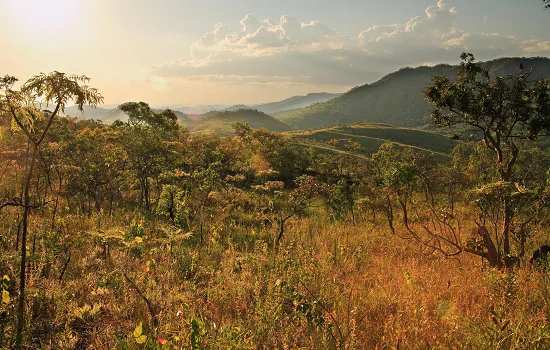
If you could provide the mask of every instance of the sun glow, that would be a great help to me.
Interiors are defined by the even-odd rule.
[[[18,25],[23,29],[43,34],[56,34],[71,27],[76,21],[81,4],[81,0],[3,0],[4,8],[14,21]]]

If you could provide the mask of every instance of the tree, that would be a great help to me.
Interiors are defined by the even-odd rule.
[[[64,161],[71,168],[70,175],[68,178],[66,191],[70,193],[83,195],[88,201],[92,201],[99,216],[102,204],[105,200],[113,197],[114,184],[122,177],[122,171],[125,165],[125,158],[124,149],[115,143],[110,141],[114,136],[113,130],[102,128],[96,128],[94,129],[86,128],[76,135],[74,139],[65,144],[65,151],[66,155]]]
[[[118,123],[113,127],[121,129],[121,139],[122,145],[128,156],[132,169],[136,176],[139,184],[140,194],[140,203],[148,211],[150,210],[151,186],[151,178],[159,175],[163,166],[169,164],[172,147],[171,141],[175,140],[177,136],[178,127],[176,115],[170,110],[165,110],[161,112],[156,112],[149,107],[149,105],[143,102],[130,102],[119,106],[120,110],[127,114],[129,118],[127,123]]]
[[[409,209],[415,195],[423,185],[426,179],[426,175],[433,169],[433,160],[427,154],[412,148],[399,146],[396,144],[387,142],[380,146],[379,151],[372,156],[374,171],[371,177],[373,182],[371,187],[366,194],[370,197],[371,204],[381,209],[386,217],[389,227],[393,233],[397,233],[394,226],[394,217],[395,207],[401,208],[405,225],[408,228]],[[426,242],[418,237],[419,242]]]
[[[292,190],[283,190],[284,183],[277,181],[268,182],[262,186],[256,186],[256,189],[260,189],[266,192],[274,191],[273,196],[270,202],[271,210],[274,217],[277,222],[279,230],[278,234],[274,242],[278,246],[283,237],[285,226],[288,220],[297,215],[302,214],[311,207],[314,199],[321,196],[326,190],[326,185],[320,182],[313,177],[305,175],[302,175],[294,181]]]
[[[494,165],[499,177],[496,183],[488,184],[478,193],[492,198],[491,205],[497,205],[501,213],[491,235],[485,224],[490,214],[483,210],[478,222],[478,228],[483,240],[484,251],[476,249],[474,253],[487,257],[493,266],[501,266],[505,259],[517,258],[512,256],[511,238],[512,234],[519,244],[518,257],[523,256],[526,231],[526,225],[534,218],[530,214],[520,219],[522,214],[517,198],[526,194],[525,189],[513,185],[517,182],[516,166],[520,155],[521,143],[535,139],[550,132],[550,80],[544,78],[532,82],[529,78],[530,72],[526,72],[520,67],[517,74],[506,77],[492,77],[489,73],[476,63],[473,54],[463,52],[457,78],[454,82],[448,76],[435,76],[425,91],[425,96],[432,106],[432,118],[435,125],[446,126],[465,125],[481,131],[484,146],[494,154]],[[459,252],[465,248],[454,241]],[[490,254],[494,247],[496,255]]]
[[[23,208],[21,244],[21,260],[19,288],[19,296],[17,309],[16,348],[20,349],[22,345],[22,334],[24,326],[25,305],[26,251],[26,244],[28,229],[28,220],[30,211],[33,207],[30,200],[30,189],[38,155],[42,144],[54,120],[69,102],[74,102],[80,111],[83,111],[83,105],[88,104],[95,107],[104,100],[97,90],[86,85],[90,79],[85,76],[69,75],[57,71],[47,74],[42,73],[30,79],[18,90],[14,90],[13,86],[17,81],[16,77],[6,76],[0,79],[0,89],[3,93],[0,97],[0,110],[10,115],[15,123],[26,136],[31,146],[30,160],[23,189],[23,201],[17,205]],[[52,111],[39,109],[42,104],[54,107]]]
[[[255,129],[250,132],[254,146],[259,150],[260,156],[266,160],[270,165],[278,174],[278,179],[285,182],[286,185],[291,185],[294,179],[306,172],[310,164],[308,155],[303,146],[295,142],[285,135],[263,129]]]
[[[544,8],[545,6],[545,8],[550,10],[550,0],[542,0],[543,4],[545,4]]]

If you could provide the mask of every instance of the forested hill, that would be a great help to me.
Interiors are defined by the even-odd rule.
[[[442,65],[432,67],[404,68],[388,75],[376,82],[354,88],[341,96],[326,102],[315,104],[305,108],[291,111],[278,115],[278,118],[296,129],[307,129],[332,126],[338,124],[351,124],[363,121],[387,123],[400,126],[421,126],[429,123],[429,105],[424,99],[424,89],[435,75],[442,74],[452,77],[456,75],[457,66]],[[524,71],[530,72],[532,78],[550,77],[550,58],[539,58],[503,58],[482,63],[480,64],[492,74],[501,76],[520,73],[520,64],[524,65]]]
[[[291,129],[288,125],[260,111],[251,109],[238,109],[240,110],[233,111],[213,112],[205,115],[193,129],[195,131],[199,131],[218,130],[223,133],[227,133],[232,132],[232,124],[239,122],[240,123],[247,123],[252,129],[263,128],[273,131],[283,132]]]
[[[263,104],[254,106],[254,108],[263,112],[271,115],[285,111],[306,107],[311,105],[317,103],[328,101],[341,95],[342,94],[328,93],[310,93],[304,96],[294,96],[281,101]]]
[[[310,93],[304,96],[293,96],[280,101],[247,106],[240,104],[223,109],[222,111],[235,111],[241,109],[254,109],[268,114],[273,115],[296,109],[307,107],[313,104],[327,101],[342,95],[338,93],[328,93],[322,92],[320,93]],[[213,110],[210,114],[219,111],[217,110]]]

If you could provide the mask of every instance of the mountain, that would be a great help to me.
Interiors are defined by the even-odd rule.
[[[248,106],[247,105],[239,104],[223,108],[215,108],[203,114],[207,115],[211,115],[216,112],[223,111],[233,111],[251,109],[260,111],[270,115],[275,115],[283,112],[306,107],[316,103],[327,101],[341,95],[337,93],[323,93],[310,93],[304,96],[294,96],[280,101],[261,104],[256,104]]]
[[[167,108],[184,113],[190,115],[199,115],[213,110],[218,111],[222,110],[229,107],[226,105],[202,105],[186,106],[170,105],[168,106],[155,106],[155,108],[165,109]]]
[[[94,108],[87,105],[83,106],[83,111],[79,111],[77,106],[70,106],[66,108],[64,114],[67,116],[75,117],[81,119],[99,119],[103,116],[109,113],[111,109],[102,108],[98,107]]]
[[[281,101],[256,105],[255,104],[254,108],[267,114],[273,115],[274,114],[295,109],[303,108],[311,105],[317,103],[328,101],[341,95],[342,94],[330,93],[311,93],[305,96],[294,96]]]
[[[432,67],[404,68],[386,76],[374,83],[357,87],[334,99],[307,107],[278,114],[277,118],[297,129],[307,129],[332,126],[339,124],[352,124],[363,121],[378,122],[402,126],[421,126],[429,123],[429,104],[425,101],[423,91],[431,82],[432,77],[439,74],[449,75],[451,79],[456,76],[456,66],[442,64]],[[550,58],[501,58],[480,64],[493,75],[503,76],[520,73],[519,67],[522,62],[527,72],[532,70],[531,78],[550,77]]]
[[[240,110],[233,111],[211,112],[206,115],[193,127],[192,131],[209,131],[218,130],[223,133],[232,133],[232,124],[239,122],[240,123],[248,123],[249,126],[254,129],[259,128],[265,128],[269,130],[281,132],[288,131],[291,129],[288,125],[258,110],[246,109],[238,109]]]
[[[237,104],[239,105],[236,105],[226,108],[220,111],[231,111],[244,110],[249,109],[251,108],[247,106],[242,104]]]

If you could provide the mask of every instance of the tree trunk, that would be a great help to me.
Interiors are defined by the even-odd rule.
[[[150,209],[150,191],[148,177],[146,177],[144,183],[144,191],[145,207],[147,211],[148,213]]]
[[[275,241],[275,245],[279,245],[281,240],[282,240],[284,233],[284,224],[286,220],[281,218],[279,221],[279,233]]]
[[[500,267],[501,264],[497,250],[490,236],[490,235],[485,226],[479,226],[478,229],[479,234],[483,237],[485,245],[487,249],[487,259],[492,267]]]
[[[28,219],[30,211],[30,198],[29,191],[36,161],[36,157],[38,150],[38,145],[35,145],[33,149],[30,167],[29,168],[24,188],[24,211],[22,221],[21,244],[21,254],[20,275],[19,296],[17,310],[17,318],[15,349],[21,349],[22,343],[22,336],[25,320],[24,316],[25,314],[25,295],[26,273],[26,248],[28,228]]]
[[[513,214],[512,209],[509,204],[507,199],[505,199],[503,205],[504,203],[504,219],[502,231],[503,235],[503,250],[504,256],[508,256],[511,252],[510,245],[510,227]]]

